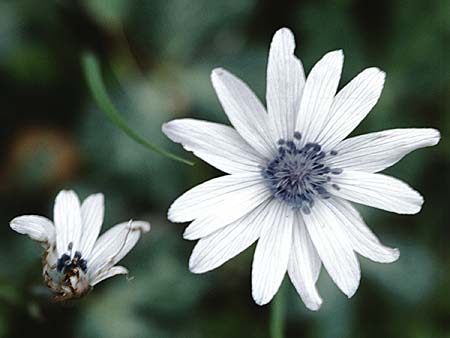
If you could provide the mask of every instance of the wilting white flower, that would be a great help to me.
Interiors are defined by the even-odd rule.
[[[54,208],[54,223],[45,217],[34,215],[27,215],[14,218],[10,223],[11,228],[19,233],[28,235],[32,239],[41,243],[46,250],[43,256],[43,276],[47,285],[55,295],[56,300],[64,300],[81,297],[88,293],[93,286],[106,279],[119,274],[128,274],[126,267],[116,265],[136,244],[142,233],[150,231],[150,224],[142,221],[131,221],[118,224],[99,236],[104,216],[104,199],[103,194],[94,194],[86,198],[81,205],[78,197],[75,192],[62,190],[56,197]]]
[[[267,71],[266,109],[245,83],[224,69],[214,69],[211,76],[212,83],[225,112],[234,128],[219,124],[191,119],[174,120],[162,126],[164,133],[174,141],[182,144],[184,148],[227,174],[194,187],[176,200],[167,214],[172,222],[192,222],[183,234],[186,239],[199,240],[190,258],[190,270],[195,273],[202,273],[216,268],[241,252],[258,240],[252,266],[252,292],[254,300],[261,305],[268,303],[277,291],[287,271],[291,281],[308,308],[316,311],[322,302],[315,285],[318,278],[322,263],[337,286],[350,298],[357,290],[360,279],[360,269],[356,253],[378,262],[389,263],[398,259],[400,251],[382,245],[366,225],[350,201],[401,214],[414,214],[420,211],[423,201],[420,194],[398,179],[377,173],[394,164],[407,154],[418,148],[435,145],[439,140],[439,131],[432,129],[393,129],[345,139],[365,117],[376,103],[383,88],[385,73],[376,68],[365,69],[336,94],[343,64],[343,54],[340,50],[327,53],[312,69],[306,80],[301,62],[294,55],[295,41],[290,29],[283,28],[275,33],[270,49]]]

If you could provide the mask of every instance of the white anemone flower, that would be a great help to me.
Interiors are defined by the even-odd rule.
[[[360,269],[356,253],[376,262],[389,263],[398,260],[399,251],[382,245],[350,202],[354,202],[400,214],[414,214],[419,212],[423,203],[422,196],[402,181],[378,172],[394,164],[414,149],[436,145],[441,137],[436,129],[394,129],[347,138],[379,100],[386,74],[377,68],[367,68],[337,92],[343,64],[343,54],[341,50],[329,52],[317,62],[305,80],[302,63],[294,56],[295,42],[291,30],[284,28],[277,31],[271,43],[267,69],[266,109],[245,83],[224,69],[219,68],[212,71],[212,83],[223,109],[234,128],[220,124],[192,119],[177,119],[163,125],[163,131],[168,137],[227,175],[212,179],[189,190],[174,202],[167,213],[172,222],[193,222],[185,229],[184,238],[197,241],[188,265],[193,273],[203,273],[218,267],[250,246],[257,241],[252,267],[252,295],[257,304],[262,305],[271,301],[281,284],[286,272],[306,306],[313,311],[320,308],[322,300],[316,288],[316,284],[322,264],[336,285],[350,298],[357,290],[360,280]]]
[[[104,196],[100,193],[91,195],[84,200],[82,204],[75,192],[63,190],[57,195],[54,206],[54,223],[45,217],[34,215],[25,215],[14,218],[10,223],[11,228],[19,233],[28,235],[32,239],[41,243],[46,250],[43,256],[43,274],[46,284],[55,295],[55,300],[66,300],[84,296],[99,282],[119,274],[129,274],[125,267],[116,265],[136,244],[142,233],[150,231],[150,224],[143,221],[131,221],[118,224],[99,236],[104,216]]]

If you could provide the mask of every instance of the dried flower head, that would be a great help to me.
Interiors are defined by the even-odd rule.
[[[55,295],[55,300],[67,300],[84,296],[98,283],[117,274],[127,274],[128,270],[124,267],[115,265],[135,246],[142,233],[150,231],[150,224],[142,221],[131,221],[118,224],[107,231],[99,237],[104,215],[104,199],[103,194],[95,194],[88,197],[81,204],[75,192],[62,190],[56,197],[54,208],[54,223],[45,217],[34,215],[27,215],[14,218],[10,223],[11,228],[19,233],[28,235],[32,239],[41,243],[46,250],[43,256],[43,276],[48,287]]]

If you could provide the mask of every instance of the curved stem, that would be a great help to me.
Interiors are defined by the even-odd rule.
[[[284,282],[280,287],[276,296],[271,305],[270,314],[270,338],[284,338],[285,311],[286,312],[285,306],[286,296],[286,287]]]
[[[177,156],[147,141],[137,134],[134,130],[129,127],[112,102],[109,97],[102,79],[99,65],[95,56],[89,52],[85,52],[82,56],[82,66],[87,83],[92,94],[97,104],[105,113],[112,122],[127,135],[136,142],[142,145],[148,149],[155,152],[172,159],[189,165],[193,165],[193,162],[187,160]]]

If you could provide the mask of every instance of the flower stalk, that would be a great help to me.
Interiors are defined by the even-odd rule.
[[[151,143],[140,136],[130,127],[128,125],[112,102],[108,95],[102,78],[99,64],[94,54],[90,52],[84,52],[81,58],[82,67],[87,84],[93,97],[97,104],[105,113],[110,120],[130,138],[139,144],[152,151],[176,161],[192,166],[194,163],[171,153]]]
[[[284,338],[285,319],[286,307],[286,286],[284,282],[278,292],[274,300],[271,305],[270,314],[270,338]]]

